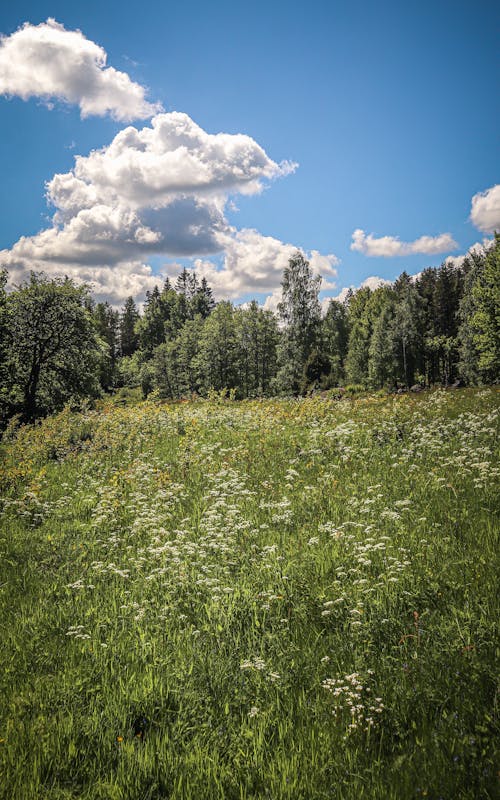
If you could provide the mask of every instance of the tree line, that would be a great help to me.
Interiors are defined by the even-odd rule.
[[[59,409],[67,402],[94,397],[126,387],[141,387],[144,398],[154,391],[159,397],[174,399],[225,391],[238,398],[299,394],[348,385],[371,390],[446,385],[458,380],[468,384],[494,383],[500,379],[500,236],[496,235],[490,249],[470,253],[461,264],[445,262],[439,267],[426,269],[413,279],[404,271],[393,284],[350,291],[345,301],[331,300],[323,316],[319,296],[321,279],[314,275],[306,258],[299,252],[293,255],[283,273],[281,301],[275,314],[253,301],[241,307],[226,301],[215,303],[210,285],[185,268],[172,286],[170,280],[148,293],[141,313],[130,296],[119,312],[106,302],[95,303],[87,286],[77,286],[69,279],[53,279],[33,272],[29,280],[8,294],[5,290],[6,272],[0,274],[0,413],[3,426],[13,414],[28,422]]]

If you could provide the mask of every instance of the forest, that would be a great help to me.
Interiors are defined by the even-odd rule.
[[[10,292],[6,291],[7,274],[2,272],[0,288],[0,414],[3,427],[12,416],[28,422],[84,400],[140,387],[144,398],[154,393],[161,399],[176,399],[222,393],[237,399],[271,396],[294,396],[340,388],[352,392],[364,390],[400,391],[435,386],[492,384],[498,381],[500,372],[500,236],[485,250],[474,250],[462,260],[423,270],[417,277],[404,272],[392,284],[350,291],[344,302],[332,299],[323,314],[319,297],[321,278],[313,273],[304,255],[297,251],[283,272],[281,301],[275,314],[254,301],[238,306],[228,301],[215,302],[210,285],[193,270],[182,269],[173,286],[170,280],[148,292],[141,312],[131,296],[120,310],[92,298],[89,286],[78,286],[68,279],[51,279],[42,273],[32,273],[30,279]]]

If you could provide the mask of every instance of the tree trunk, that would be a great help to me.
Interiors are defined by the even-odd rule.
[[[26,421],[30,421],[34,419],[36,415],[36,396],[40,374],[40,363],[36,363],[32,365],[29,378],[24,391],[23,406],[23,417]]]
[[[403,353],[404,373],[406,386],[408,387],[407,363],[406,354],[406,349],[405,340],[403,337],[402,343]]]

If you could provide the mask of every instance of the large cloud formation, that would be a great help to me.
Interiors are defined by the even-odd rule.
[[[367,234],[361,229],[356,229],[352,236],[351,250],[360,252],[369,257],[391,257],[421,254],[436,254],[456,249],[458,245],[448,232],[437,236],[422,236],[412,242],[403,242],[398,237],[390,236],[376,237],[372,234]]]
[[[80,106],[81,117],[110,114],[115,120],[124,121],[149,118],[161,109],[160,105],[148,102],[145,98],[146,93],[144,87],[132,81],[127,74],[106,65],[107,55],[104,49],[84,36],[79,30],[70,31],[50,17],[46,22],[36,26],[26,23],[11,35],[0,37],[0,94],[18,96],[25,100],[35,97],[48,101],[59,100]]]
[[[488,189],[473,196],[471,206],[471,220],[478,229],[486,233],[492,233],[500,231],[500,183]]]
[[[158,280],[147,263],[150,256],[197,257],[195,264],[200,273],[209,279],[219,297],[237,297],[249,292],[274,291],[279,285],[283,268],[296,247],[252,230],[236,231],[226,220],[225,207],[232,194],[258,194],[269,181],[292,172],[296,165],[287,162],[275,163],[249,135],[208,134],[184,113],[174,112],[157,114],[148,126],[141,129],[130,126],[119,132],[110,145],[85,156],[76,156],[74,168],[67,173],[55,175],[47,185],[47,199],[55,209],[51,226],[34,236],[22,237],[11,249],[0,252],[0,264],[9,270],[12,281],[19,282],[32,270],[42,270],[49,274],[63,274],[92,283],[96,295],[118,303],[129,294],[139,297]],[[336,256],[312,252],[311,266],[331,278],[335,275]],[[219,268],[209,257],[224,252],[224,264]]]
[[[0,266],[8,268],[11,283],[20,283],[32,269],[52,275],[64,274],[91,284],[97,297],[117,304],[130,294],[140,299],[163,275],[155,275],[148,261],[153,257],[192,257],[198,271],[209,279],[219,297],[235,298],[248,293],[277,292],[283,269],[296,247],[250,229],[238,230],[228,224],[224,209],[232,196],[257,194],[272,180],[292,172],[297,166],[288,162],[275,163],[249,135],[208,134],[183,112],[161,113],[158,105],[147,102],[145,89],[124,73],[106,65],[107,55],[103,48],[86,38],[79,30],[70,31],[51,18],[37,26],[27,23],[10,36],[0,37],[0,93],[28,99],[35,96],[49,103],[55,99],[78,105],[82,116],[109,114],[120,122],[152,117],[150,124],[140,129],[130,125],[119,132],[108,146],[76,157],[72,171],[54,176],[46,186],[47,201],[54,210],[51,226],[33,236],[22,236],[10,250],[0,251]],[[335,274],[336,256],[310,253],[311,266],[331,279]],[[179,263],[164,264],[163,272],[176,273]],[[222,254],[217,263],[209,257]],[[335,286],[327,280],[325,289]]]
[[[150,208],[164,208],[180,196],[196,196],[208,202],[224,199],[228,193],[256,194],[262,190],[264,180],[286,174],[295,167],[285,162],[279,165],[272,161],[258,144],[247,135],[208,134],[197,125],[185,113],[173,112],[156,115],[150,125],[140,130],[130,126],[119,132],[109,146],[93,152],[88,157],[76,156],[74,169],[68,173],[55,175],[48,185],[48,197],[61,213],[73,216],[76,210],[92,207],[99,201],[108,204],[119,202],[131,209]]]

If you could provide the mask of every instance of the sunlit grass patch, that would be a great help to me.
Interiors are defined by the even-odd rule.
[[[32,428],[22,428],[3,443],[2,526],[0,537],[3,665],[0,758],[4,796],[10,800],[74,798],[330,798],[494,797],[498,620],[498,392],[486,389],[397,397],[285,401],[107,404],[79,415],[67,411]]]

